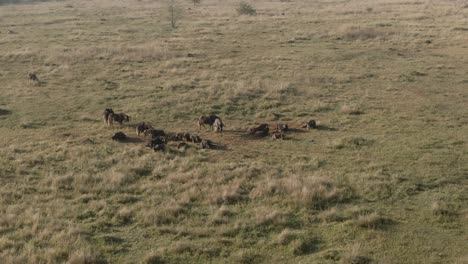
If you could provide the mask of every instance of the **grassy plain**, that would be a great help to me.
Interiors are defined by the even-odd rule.
[[[419,263],[468,263],[468,1],[390,0],[253,1],[257,16],[240,16],[235,12],[238,2],[203,0],[199,6],[187,1],[178,3],[182,11],[175,30],[171,28],[166,2],[158,1],[70,1],[0,6],[0,263]],[[138,138],[129,143],[116,143],[109,138],[118,130],[135,137],[132,124],[145,120],[164,130],[197,133],[226,147],[222,150],[200,150],[194,146],[182,152],[173,148],[165,153],[153,153]],[[256,123],[284,121],[297,128],[307,119],[317,119],[321,129],[290,133],[285,141],[255,140],[244,137],[245,130]],[[212,113],[222,115],[227,130],[221,137],[207,131],[197,132],[196,120],[199,115]],[[104,127],[100,116],[106,106],[131,115],[131,125],[112,129]],[[39,85],[28,82],[27,73],[35,71],[41,81]]]

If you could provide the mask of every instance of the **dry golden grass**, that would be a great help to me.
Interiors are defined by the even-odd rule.
[[[394,0],[362,1],[251,1],[258,14],[241,17],[237,12],[238,2],[203,1],[199,4],[177,1],[183,11],[175,29],[170,28],[166,1],[86,1],[68,0],[15,5],[0,5],[0,253],[0,263],[337,263],[464,263],[467,227],[467,107],[467,10],[465,1]],[[143,139],[135,137],[134,124],[149,121],[154,127],[168,131],[195,133],[222,146],[216,150],[202,150],[195,145],[180,151],[172,143],[166,152],[156,153],[144,147]],[[277,122],[286,122],[293,129],[282,142],[245,136],[246,128],[265,122],[274,127]],[[219,114],[227,126],[222,136],[195,127],[198,115]],[[132,122],[123,126],[104,128],[101,115],[105,107],[129,114]],[[130,143],[118,143],[109,138],[119,130],[133,137]],[[306,131],[300,125],[311,119],[317,120],[318,128]],[[36,72],[41,82],[29,82],[29,72]]]

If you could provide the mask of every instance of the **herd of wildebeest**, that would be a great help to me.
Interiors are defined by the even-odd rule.
[[[167,143],[171,141],[180,142],[177,146],[178,149],[188,147],[187,142],[195,143],[200,145],[202,149],[209,149],[216,148],[216,146],[210,139],[203,139],[197,135],[186,133],[176,133],[166,132],[163,130],[155,128],[146,122],[142,122],[136,125],[136,132],[137,136],[150,136],[145,146],[152,149],[155,151],[165,151]],[[200,116],[198,119],[198,129],[205,128],[208,124],[211,130],[217,133],[222,133],[225,126],[221,118],[215,115],[210,115],[208,116]],[[104,122],[106,126],[113,127],[113,123],[116,122],[121,125],[125,122],[130,122],[130,117],[124,113],[115,113],[112,108],[105,108],[103,115]],[[260,124],[260,125],[247,129],[247,135],[260,138],[267,137],[270,133],[270,129],[268,124]],[[286,131],[289,131],[289,126],[285,123],[276,123],[276,130],[271,135],[272,140],[284,140]],[[129,141],[129,137],[122,132],[118,132],[113,135],[112,139],[121,142]],[[316,128],[316,120],[308,120],[301,128],[311,129]]]
[[[180,142],[177,146],[178,149],[188,147],[187,142],[195,143],[200,145],[202,149],[212,149],[217,147],[210,139],[203,139],[197,135],[195,135],[188,133],[176,133],[166,132],[160,129],[156,129],[147,122],[142,122],[136,125],[136,133],[138,137],[142,135],[145,137],[149,136],[146,147],[153,149],[155,151],[163,151],[166,149],[166,145],[171,141]],[[209,125],[210,129],[218,133],[222,133],[225,126],[221,118],[215,115],[211,115],[207,116],[200,116],[197,123],[199,130],[203,127],[206,128],[206,125]],[[103,115],[104,122],[106,126],[113,127],[113,123],[116,122],[121,125],[125,122],[130,122],[130,117],[124,113],[115,113],[112,108],[105,108]],[[265,123],[248,129],[247,131],[247,135],[258,138],[267,137],[270,133],[269,125]],[[285,137],[285,133],[290,130],[288,124],[284,123],[277,123],[275,131],[271,133],[271,138],[274,140],[283,140]],[[116,132],[111,139],[121,142],[129,141],[130,138],[122,132]],[[309,120],[302,125],[301,128],[312,129],[318,128],[315,120]],[[29,73],[29,80],[39,85],[39,79],[35,73]]]

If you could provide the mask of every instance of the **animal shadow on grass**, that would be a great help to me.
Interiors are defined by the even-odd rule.
[[[140,138],[131,137],[127,137],[127,139],[123,141],[120,142],[124,143],[128,143],[131,144],[134,143],[132,144],[142,143],[146,141]]]
[[[322,131],[337,131],[338,129],[331,127],[329,127],[325,125],[317,125],[316,129]]]
[[[285,134],[293,134],[306,133],[307,131],[307,130],[295,128],[289,128],[286,132]]]

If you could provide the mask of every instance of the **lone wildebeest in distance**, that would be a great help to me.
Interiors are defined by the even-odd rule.
[[[212,128],[213,130],[213,125],[216,119],[220,118],[219,117],[215,115],[212,115],[208,116],[200,116],[198,120],[198,126],[200,130],[202,126],[205,128],[206,128],[205,125],[209,125],[211,130]]]
[[[110,114],[114,114],[114,110],[113,112],[112,108],[106,108],[103,113],[103,117],[105,125],[109,125],[108,123],[108,119]]]
[[[28,76],[30,81],[34,82],[35,83],[39,83],[39,80],[36,74],[34,73],[29,73]]]
[[[250,128],[248,130],[249,135],[250,134],[255,135],[263,137],[268,135],[269,131],[269,125],[267,124],[262,124],[256,127]]]
[[[122,132],[117,132],[117,134],[116,132],[112,138],[112,140],[115,140],[121,142],[126,140],[129,138]]]
[[[137,136],[141,136],[140,135],[145,133],[145,131],[153,129],[152,128],[152,126],[147,123],[143,122],[139,124],[136,127],[136,132]]]
[[[277,131],[285,132],[289,130],[289,128],[287,124],[283,123],[277,123]]]
[[[224,129],[224,125],[221,119],[220,118],[216,118],[213,124],[213,127],[214,131],[218,133],[222,133],[223,129]]]
[[[123,122],[128,122],[130,121],[130,117],[124,113],[114,114],[116,113],[111,113],[108,115],[108,119],[107,122],[108,126],[112,127],[114,121],[117,122],[118,122],[121,126]]]
[[[317,128],[316,121],[314,120],[309,120],[309,121],[305,123],[302,127],[302,128],[313,129]]]

